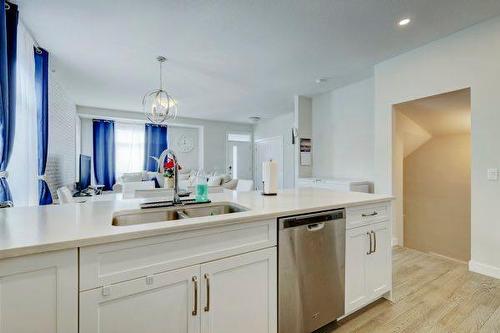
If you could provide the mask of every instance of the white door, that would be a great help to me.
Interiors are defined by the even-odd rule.
[[[367,290],[370,298],[374,298],[380,296],[390,290],[391,282],[391,241],[389,231],[388,222],[382,222],[369,226],[370,232],[373,232],[372,237],[374,252],[367,257]]]
[[[261,139],[255,141],[255,183],[258,189],[262,189],[262,163],[271,159],[278,163],[278,185],[281,190],[283,187],[283,153],[283,136],[278,136],[276,137]]]
[[[39,332],[74,333],[78,332],[78,280],[77,251],[73,249],[0,260],[0,333],[35,333]]]
[[[277,333],[277,293],[276,248],[267,249],[224,259],[201,265],[202,288],[201,319],[203,333]]]
[[[370,229],[366,227],[360,227],[346,231],[346,248],[345,271],[345,311],[348,313],[364,305],[368,301],[368,297],[366,281],[367,273],[367,263],[368,253],[370,249]]]
[[[200,265],[190,267],[154,275],[87,291],[80,292],[80,333],[135,333],[139,332],[158,333],[200,333],[200,296],[199,273]]]
[[[233,178],[243,179],[247,179],[251,180],[253,175],[252,164],[252,142],[242,142],[228,141],[226,144],[226,157],[227,169],[230,171]]]

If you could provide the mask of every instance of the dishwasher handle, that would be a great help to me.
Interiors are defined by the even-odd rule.
[[[345,217],[345,209],[338,209],[340,210],[329,211],[295,216],[282,218],[278,219],[280,229],[284,229],[302,226],[317,225],[323,224],[327,222],[339,220],[343,220]],[[313,229],[318,230],[322,228],[318,227],[312,227]]]
[[[307,225],[307,230],[312,232],[317,231],[318,231],[324,228],[325,224],[326,223],[323,222],[319,223],[315,223]]]

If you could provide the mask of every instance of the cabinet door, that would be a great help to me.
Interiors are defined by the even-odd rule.
[[[373,234],[374,250],[376,251],[367,257],[367,290],[370,298],[378,297],[390,290],[392,277],[391,276],[391,239],[390,235],[389,222],[385,222],[372,225],[368,227]]]
[[[78,283],[77,252],[76,249],[59,251],[0,260],[0,333],[36,333],[41,332],[76,333],[78,329]]]
[[[87,291],[80,292],[80,333],[134,333],[138,332],[159,333],[200,333],[200,304],[199,265],[154,275]]]
[[[366,279],[367,273],[367,261],[369,249],[370,236],[368,227],[361,227],[346,231],[346,249],[345,272],[346,293],[345,294],[345,312],[349,313],[367,303],[369,296],[367,292],[367,283]]]
[[[277,271],[276,248],[270,248],[208,263],[201,266],[202,289],[202,316],[201,324],[203,333],[275,333],[277,329]]]

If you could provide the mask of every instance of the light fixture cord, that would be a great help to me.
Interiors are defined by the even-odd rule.
[[[162,61],[160,61],[160,90],[163,90],[163,86],[162,73]]]

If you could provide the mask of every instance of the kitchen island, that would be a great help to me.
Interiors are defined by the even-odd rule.
[[[139,205],[148,199],[106,201],[56,206],[4,209],[0,213],[0,288],[5,291],[0,294],[0,332],[156,332],[167,326],[171,332],[277,332],[277,218],[286,216],[345,208],[346,223],[345,292],[345,314],[350,313],[383,296],[388,297],[391,290],[391,196],[362,193],[340,193],[322,189],[303,188],[283,191],[274,197],[265,197],[256,192],[220,193],[209,195],[213,203],[227,203],[242,206],[249,210],[227,214],[187,218],[168,221],[117,226],[111,223],[119,215],[142,212]],[[379,246],[373,247],[373,233]]]

